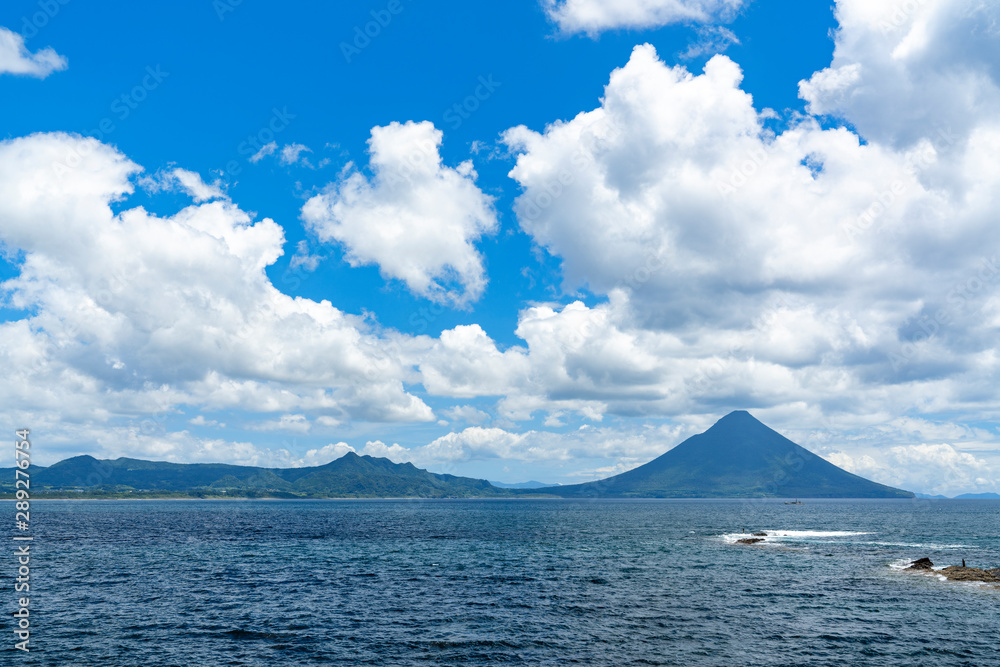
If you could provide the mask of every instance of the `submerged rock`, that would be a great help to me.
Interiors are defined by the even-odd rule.
[[[905,569],[918,570],[931,570],[933,566],[932,561],[928,558],[924,557],[912,562],[910,566]]]
[[[755,537],[766,537],[768,533],[764,532],[755,532],[751,534]]]
[[[737,540],[737,544],[746,544],[750,545],[766,541],[762,538],[756,537],[750,538],[743,538]]]

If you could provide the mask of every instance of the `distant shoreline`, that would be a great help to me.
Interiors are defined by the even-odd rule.
[[[263,496],[259,497],[241,496],[217,497],[173,496],[115,497],[80,497],[76,496],[42,497],[33,497],[30,502],[57,501],[223,501],[229,502],[266,500],[271,501],[438,501],[512,501],[543,500],[577,502],[584,502],[597,500],[608,501],[707,501],[718,502],[743,501],[783,503],[789,499],[782,497],[676,497],[670,498],[652,497],[566,497],[551,495],[524,495],[513,496],[427,497],[410,496],[398,497],[311,497],[291,498]],[[842,501],[887,501],[911,503],[915,501],[922,501],[1000,502],[1000,499],[939,498],[931,499],[909,498],[869,498],[841,497],[835,498],[826,497],[822,498],[800,498],[809,504]],[[0,497],[0,502],[17,501],[15,497]]]

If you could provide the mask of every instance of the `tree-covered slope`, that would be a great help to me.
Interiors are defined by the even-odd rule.
[[[33,466],[30,471],[32,495],[184,495],[311,497],[350,497],[363,498],[396,497],[446,498],[499,496],[509,494],[483,480],[430,473],[408,463],[396,464],[387,459],[358,455],[352,452],[323,466],[278,469],[222,464],[183,464],[132,459],[99,460],[90,456],[76,456],[45,468]],[[9,492],[13,490],[14,475],[12,470],[0,483],[0,491]]]

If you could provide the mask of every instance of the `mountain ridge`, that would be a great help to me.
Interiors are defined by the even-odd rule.
[[[351,452],[324,465],[297,468],[269,468],[220,463],[171,463],[121,457],[113,460],[101,460],[89,455],[71,457],[46,468],[31,466],[32,495],[71,497],[148,497],[159,496],[315,498],[487,498],[506,497],[719,498],[776,497],[825,498],[913,498],[912,492],[883,485],[847,472],[774,431],[742,409],[728,414],[702,433],[694,435],[653,460],[624,473],[593,482],[533,488],[536,483],[496,486],[485,480],[429,472],[413,465]],[[13,473],[0,478],[0,492],[13,493]]]
[[[82,492],[92,496],[139,497],[173,495],[202,497],[353,498],[413,497],[420,498],[494,497],[506,495],[506,491],[493,487],[487,481],[434,473],[417,468],[410,463],[395,463],[387,459],[349,453],[324,465],[295,468],[269,468],[218,463],[172,463],[122,457],[111,460],[101,460],[88,455],[72,457],[44,468],[31,466],[32,497],[39,497],[38,491],[47,496],[78,497]],[[0,483],[0,491],[13,491],[13,474]]]

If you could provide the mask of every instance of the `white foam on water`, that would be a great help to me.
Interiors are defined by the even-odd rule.
[[[890,570],[901,571],[908,570],[914,574],[925,576],[932,576],[943,581],[948,580],[943,575],[937,574],[933,571],[944,569],[944,565],[933,566],[930,570],[909,570],[909,569],[915,559],[897,559],[889,563]]]
[[[992,589],[996,584],[989,582],[965,581],[951,581],[945,575],[938,573],[949,565],[935,565],[929,570],[915,570],[909,571],[913,574],[929,577],[942,582],[948,582],[954,585],[965,585],[972,588],[985,588]],[[910,559],[898,559],[887,563],[890,569],[896,571],[901,571],[908,570],[913,561]]]
[[[741,539],[763,539],[765,543],[800,541],[818,541],[827,538],[840,538],[871,534],[873,533],[850,531],[827,531],[805,530],[754,530],[750,532],[730,533],[721,535],[722,540],[731,544],[737,543]],[[762,536],[753,533],[766,533]]]
[[[933,550],[960,549],[974,548],[967,545],[957,544],[947,544],[943,545],[931,543],[906,543],[884,542],[877,541],[865,543],[870,545],[896,547],[913,548]]]
[[[765,542],[768,541],[766,537],[756,536],[750,533],[728,533],[720,536],[722,540],[730,544],[735,544],[741,539],[763,539]],[[753,531],[758,533],[765,531]]]
[[[805,530],[770,530],[758,532],[767,532],[769,537],[806,540],[820,538],[831,538],[848,537],[874,534],[869,532],[843,531],[827,531]]]

